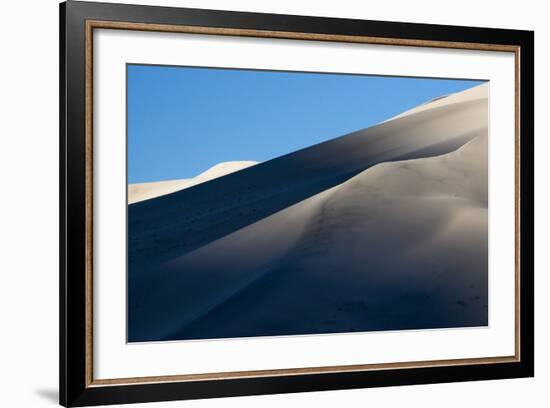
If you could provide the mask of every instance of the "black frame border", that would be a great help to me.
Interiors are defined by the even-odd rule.
[[[60,4],[60,124],[60,316],[60,404],[66,406],[80,406],[283,393],[482,380],[527,377],[534,377],[534,32],[530,31],[374,21],[176,8],[70,1]],[[493,44],[520,47],[519,107],[521,144],[518,151],[520,163],[519,198],[521,205],[519,220],[519,236],[520,256],[517,262],[520,269],[520,360],[515,362],[357,371],[175,382],[95,386],[90,386],[86,378],[87,295],[85,270],[86,254],[86,28],[87,20],[275,31],[451,42]]]

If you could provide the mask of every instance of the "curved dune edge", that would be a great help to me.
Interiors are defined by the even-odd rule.
[[[131,204],[173,193],[223,176],[249,167],[258,164],[258,162],[252,161],[231,161],[219,163],[194,178],[186,179],[181,179],[142,183],[128,184],[128,204]],[[386,123],[401,118],[428,110],[432,110],[454,104],[477,101],[488,97],[488,84],[483,84],[455,94],[441,96],[402,113],[387,120],[381,123]]]
[[[252,161],[231,161],[219,163],[194,178],[170,180],[155,182],[128,184],[128,204],[131,204],[155,198],[191,187],[222,176],[236,172],[254,165],[258,164],[258,162]]]
[[[452,153],[428,158],[383,163],[372,167],[339,185],[316,195],[173,261],[159,266],[154,284],[141,300],[143,329],[151,330],[160,338],[167,339],[255,335],[255,330],[270,332],[263,322],[272,321],[291,330],[310,325],[310,333],[326,330],[351,331],[358,323],[345,321],[340,328],[338,318],[329,318],[357,298],[358,314],[367,303],[376,311],[369,327],[359,329],[386,329],[383,322],[392,321],[384,312],[399,310],[402,322],[428,308],[436,310],[434,325],[439,320],[461,325],[484,325],[483,320],[476,320],[486,306],[487,196],[487,135],[482,131],[476,138]],[[440,285],[436,300],[424,297],[433,281]],[[399,299],[381,295],[389,287],[401,294]],[[400,321],[393,321],[394,328],[400,328]],[[293,314],[284,314],[283,310],[293,310]]]

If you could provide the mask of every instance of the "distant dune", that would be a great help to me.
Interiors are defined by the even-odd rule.
[[[483,85],[430,102],[377,126],[300,151],[188,189],[129,207],[129,257],[128,328],[130,341],[255,336],[421,328],[480,326],[487,325],[487,85]]]
[[[138,202],[154,198],[181,190],[243,169],[257,164],[257,162],[251,161],[231,161],[217,164],[206,171],[193,178],[187,179],[182,179],[143,183],[128,184],[128,204],[132,204]]]

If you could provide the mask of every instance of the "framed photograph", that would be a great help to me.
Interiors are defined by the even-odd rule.
[[[533,277],[534,33],[526,31],[67,1],[60,6],[60,204],[60,404],[78,406],[523,377],[534,376]]]

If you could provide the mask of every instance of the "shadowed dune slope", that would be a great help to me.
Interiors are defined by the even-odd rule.
[[[222,180],[245,190],[256,171],[282,160],[301,169],[292,177],[281,167],[291,189],[264,190],[260,186],[277,185],[277,173],[263,185],[258,178],[256,186],[266,195],[251,194],[256,200],[236,194],[237,209],[247,221],[235,223],[240,226],[195,250],[182,246],[179,256],[158,256],[150,249],[149,266],[144,262],[129,270],[129,341],[255,336],[421,328],[479,326],[487,323],[487,90],[482,86],[433,102],[439,105],[385,123],[201,185],[217,185],[224,192]],[[211,227],[215,231],[230,231],[224,214],[232,214],[226,206],[209,203],[217,212]],[[192,189],[145,202],[163,206],[172,205]],[[267,208],[260,217],[246,216],[252,202],[253,208]],[[160,243],[162,232],[174,230],[168,225],[154,231]],[[335,174],[347,174],[339,183]],[[275,212],[274,208],[284,203],[286,207]],[[323,191],[311,192],[324,185]],[[146,223],[141,230],[146,237]],[[239,184],[242,176],[247,182]]]
[[[131,298],[129,313],[140,318],[131,322],[130,338],[134,340],[177,339],[341,332],[416,328],[480,326],[487,324],[487,204],[486,135],[481,135],[456,152],[437,157],[380,164],[365,171],[336,187],[325,191],[193,252],[158,266],[153,279]]]
[[[368,168],[382,162],[411,159],[441,155],[455,150],[487,128],[487,85],[482,85],[427,104],[419,111],[404,115],[372,127],[313,146],[180,191],[130,205],[128,209],[128,255],[130,270],[135,274],[149,273],[151,266],[187,253],[345,181]]]

